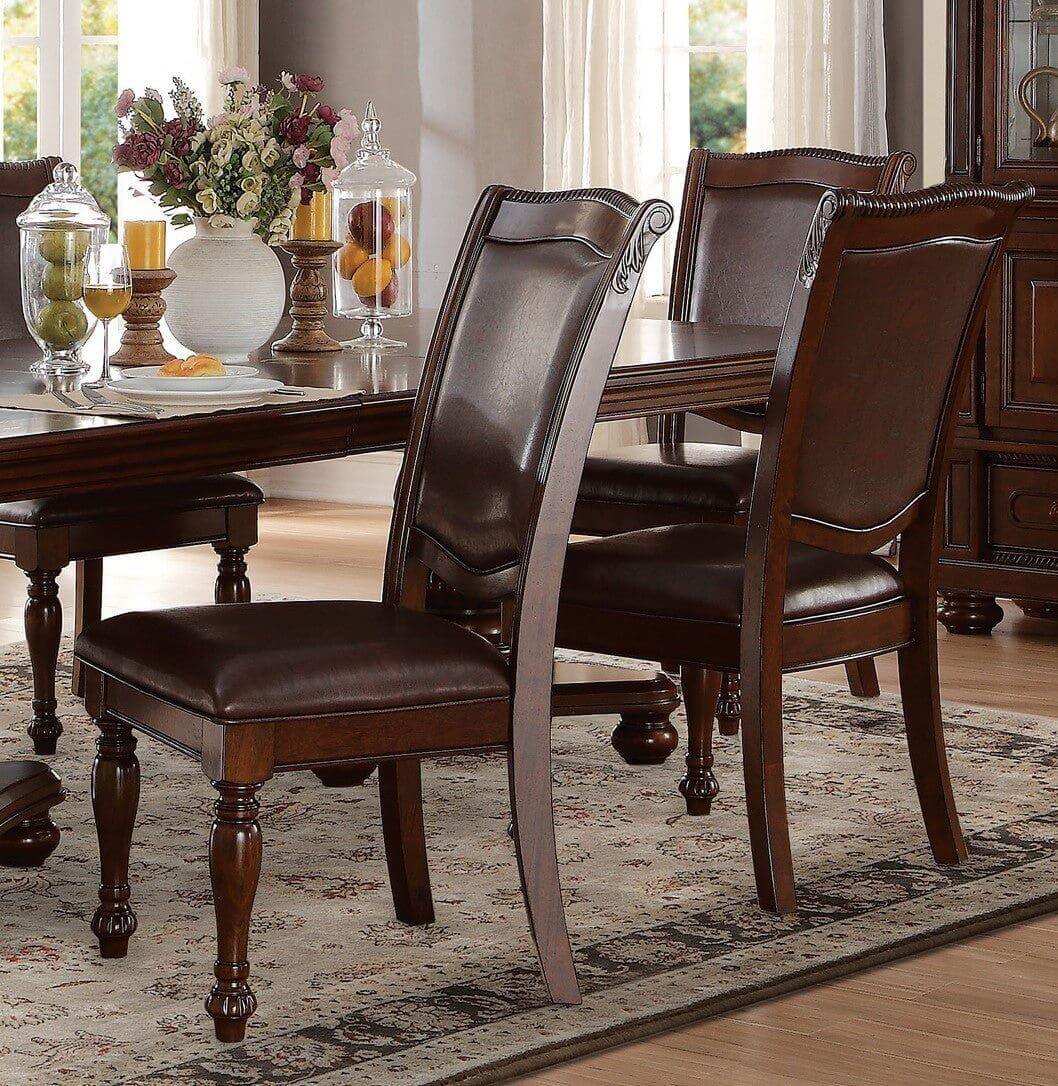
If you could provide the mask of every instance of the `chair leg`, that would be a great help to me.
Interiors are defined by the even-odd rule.
[[[516,718],[512,728],[513,739],[509,755],[510,794],[516,852],[528,920],[549,995],[553,1003],[575,1005],[582,1002],[569,940],[560,886],[554,826],[550,755],[550,727],[521,726]]]
[[[862,658],[862,659],[850,661],[845,665],[850,691],[855,697],[872,698],[880,697],[880,688],[874,658]]]
[[[917,641],[898,652],[899,676],[906,732],[913,773],[927,834],[934,857],[939,864],[954,865],[966,861],[967,853],[952,792],[945,746],[939,689],[935,623],[930,619],[921,625],[923,632]]]
[[[681,671],[681,684],[688,727],[688,752],[686,758],[687,771],[678,788],[686,800],[688,816],[708,815],[714,798],[720,793],[719,785],[713,770],[713,723],[722,680],[721,673],[694,667],[684,667]]]
[[[33,718],[27,730],[38,756],[55,754],[58,739],[63,730],[56,714],[56,668],[62,628],[62,614],[57,582],[58,570],[35,569],[27,573],[29,585],[24,617],[26,634],[33,678]]]
[[[216,979],[205,1005],[214,1022],[217,1039],[223,1042],[238,1042],[244,1039],[247,1021],[256,1010],[257,1000],[249,985],[248,938],[252,908],[261,870],[262,848],[257,792],[262,785],[213,782],[219,794],[215,804],[215,815],[209,838],[209,864],[216,916],[218,951],[214,969]]]
[[[716,715],[720,734],[726,737],[734,736],[738,734],[742,711],[740,677],[737,672],[723,673],[723,679],[717,705]]]
[[[220,559],[218,563],[218,574],[215,586],[215,600],[216,604],[235,603],[247,603],[251,601],[251,588],[245,558],[249,548],[233,546],[226,544],[215,544],[214,548]]]
[[[107,715],[105,711],[96,722],[100,732],[92,773],[92,800],[99,847],[101,871],[99,893],[100,903],[90,925],[98,940],[101,956],[105,958],[126,957],[129,939],[137,928],[137,919],[130,905],[129,856],[139,796],[140,779],[139,764],[135,754],[136,740],[129,725]]]
[[[423,925],[433,923],[435,916],[430,884],[422,805],[421,765],[418,759],[403,759],[379,764],[379,787],[382,821],[388,869],[397,918],[406,924]]]
[[[755,674],[749,682],[744,669],[742,676],[742,747],[750,836],[759,905],[766,911],[786,914],[796,910],[796,901],[784,784],[782,702],[781,675]]]
[[[86,627],[101,621],[103,571],[103,559],[92,559],[76,562],[75,637]],[[80,661],[74,659],[72,673],[72,691],[76,697],[84,698],[84,671]]]

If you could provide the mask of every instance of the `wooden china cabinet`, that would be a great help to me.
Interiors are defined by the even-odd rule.
[[[1039,0],[948,0],[948,77],[947,172],[950,180],[998,183],[1024,179],[1035,185],[1039,196],[1022,215],[1004,261],[999,285],[991,301],[972,381],[965,400],[949,482],[945,547],[941,555],[939,619],[954,633],[989,633],[1004,615],[995,597],[1011,599],[1029,615],[1058,619],[1058,4]]]

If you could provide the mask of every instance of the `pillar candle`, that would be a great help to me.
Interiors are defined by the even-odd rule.
[[[166,224],[164,220],[139,221],[134,220],[124,223],[124,238],[131,269],[149,269],[153,270],[165,268],[166,264],[165,242],[166,238]]]
[[[311,202],[307,204],[298,204],[295,210],[295,217],[292,235],[293,240],[327,241],[331,240],[331,197],[329,192],[313,192]]]

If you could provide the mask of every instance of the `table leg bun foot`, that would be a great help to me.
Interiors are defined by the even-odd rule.
[[[338,766],[317,768],[312,771],[325,787],[336,788],[343,788],[364,785],[376,768],[376,764],[360,764],[351,766]]]
[[[620,722],[612,733],[612,745],[626,763],[633,765],[660,765],[665,763],[679,745],[679,735],[666,714],[627,712],[622,714]]]
[[[19,822],[0,837],[0,866],[16,868],[33,868],[41,866],[50,855],[54,852],[60,841],[60,830],[48,815],[42,815]]]
[[[966,592],[941,592],[937,612],[937,618],[950,633],[960,635],[989,635],[1002,620],[1004,613],[993,596]]]

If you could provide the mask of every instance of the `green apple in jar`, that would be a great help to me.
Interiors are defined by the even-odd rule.
[[[35,323],[37,333],[44,342],[57,349],[69,348],[84,338],[88,329],[88,320],[83,310],[76,302],[56,300],[48,303],[39,312]]]
[[[54,264],[48,263],[45,267],[42,277],[42,291],[48,299],[60,301],[77,301],[83,296],[83,269],[81,264]]]
[[[43,231],[38,245],[40,254],[48,263],[55,265],[81,265],[89,248],[91,237],[90,230],[61,226]]]

